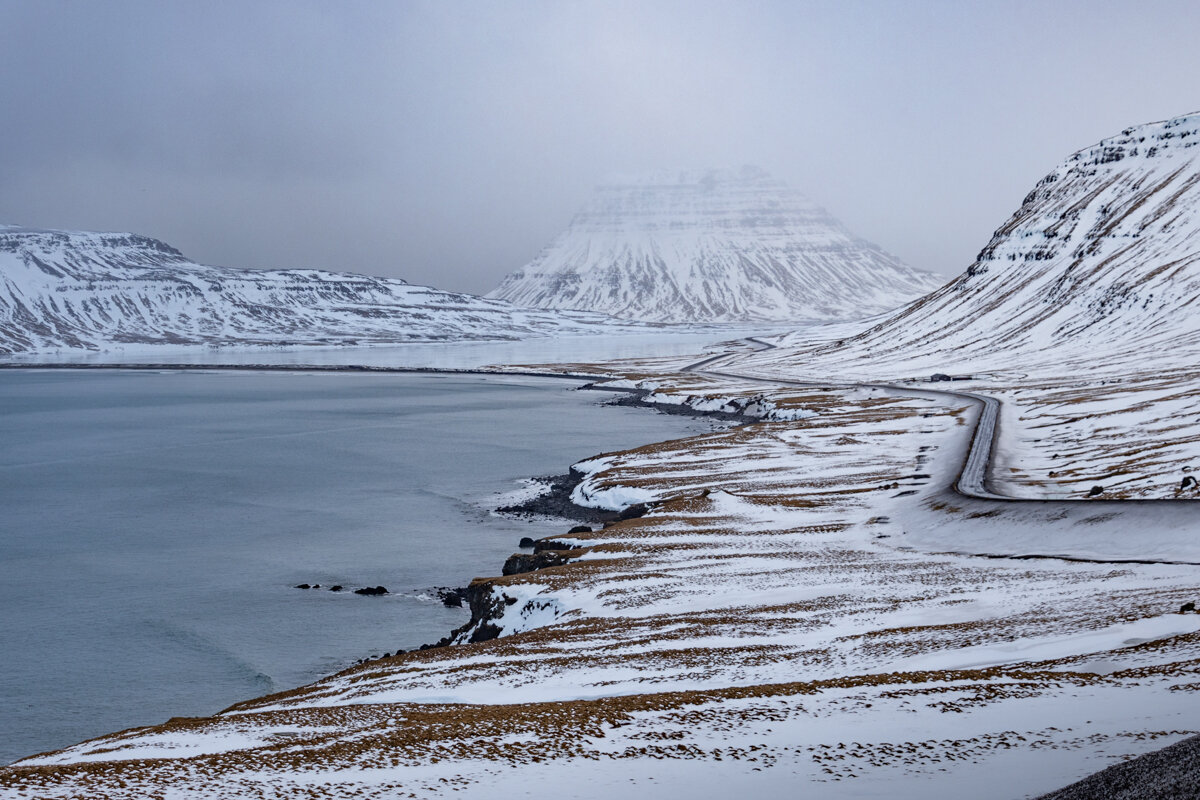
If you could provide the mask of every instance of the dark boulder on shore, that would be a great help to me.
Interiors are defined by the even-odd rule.
[[[568,535],[574,534],[585,533],[589,533],[593,530],[590,526],[586,525],[577,525],[572,528],[568,531]]]
[[[522,537],[519,542],[518,547],[521,548],[533,548],[535,545],[535,540],[530,537]]]
[[[307,583],[303,583],[295,586],[294,588],[303,589],[307,590],[308,589],[313,588]]]
[[[335,585],[331,587],[330,586],[330,591],[337,592],[338,592],[342,591],[343,587],[342,585]]]
[[[376,596],[388,594],[388,590],[382,586],[377,586],[375,587],[366,587],[354,590],[355,594],[367,596]]]
[[[449,646],[470,631],[469,642],[479,642],[498,637],[501,631],[494,621],[502,617],[506,609],[517,602],[516,599],[505,595],[501,592],[493,592],[492,582],[484,580],[476,580],[462,590],[471,612],[471,620],[434,644],[423,644],[417,649],[421,651]]]
[[[531,554],[514,554],[507,559],[502,568],[502,575],[507,576],[526,573],[550,567],[563,565],[569,560],[564,552],[548,550]]]
[[[644,503],[635,503],[622,510],[619,515],[619,520],[628,520],[642,517],[648,512],[649,506]]]
[[[688,404],[699,398],[690,395],[683,404],[647,402],[645,398],[650,394],[649,390],[635,389],[626,391],[621,395],[607,402],[608,406],[649,408],[664,414],[707,418],[742,425],[760,421],[758,416],[744,414],[746,408],[761,398],[752,398],[744,403],[734,402],[727,403],[721,410],[704,409],[700,410]]]
[[[560,551],[576,549],[577,545],[567,543],[555,540],[543,539],[534,542],[534,553],[540,553],[544,551]]]
[[[468,590],[464,587],[456,588],[438,587],[435,592],[445,607],[463,608],[465,602],[469,601]]]
[[[551,516],[591,523],[598,523],[613,519],[617,516],[613,511],[578,506],[571,499],[572,490],[583,480],[583,474],[573,469],[564,475],[542,478],[541,481],[548,487],[547,491],[538,496],[514,505],[503,506],[495,509],[497,513],[525,516]]]

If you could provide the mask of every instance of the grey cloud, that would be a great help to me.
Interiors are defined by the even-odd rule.
[[[165,238],[198,260],[240,266],[307,266],[362,271],[480,293],[537,253],[568,221],[597,178],[610,171],[757,163],[824,204],[855,230],[917,266],[952,273],[962,269],[1038,178],[1068,153],[1125,126],[1200,108],[1193,86],[1200,59],[1190,40],[1200,18],[1187,2],[1110,3],[794,2],[471,2],[69,2],[13,0],[0,5],[0,103],[7,121],[0,133],[0,220],[49,227],[129,229]]]

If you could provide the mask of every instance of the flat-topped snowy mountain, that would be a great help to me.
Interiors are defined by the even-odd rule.
[[[1028,370],[1039,363],[1055,375],[1088,374],[1104,366],[1140,366],[1155,360],[1190,366],[1200,354],[1200,146],[1199,113],[1130,128],[1076,153],[1043,178],[962,275],[935,292],[857,335],[844,335],[802,356],[811,367],[813,358],[830,368],[838,361],[880,367],[888,363],[963,372],[1007,366]],[[798,333],[792,341],[798,343],[812,334]]]
[[[534,307],[598,311],[628,319],[682,322],[781,320],[823,320],[864,317],[900,306],[942,285],[944,278],[912,269],[872,243],[856,237],[826,211],[756,168],[747,167],[737,170],[666,172],[612,178],[601,185],[563,234],[530,264],[506,277],[488,296]]]
[[[411,285],[401,280],[315,270],[246,270],[199,265],[159,240],[127,233],[71,232],[0,226],[0,353],[21,353],[73,348],[96,349],[125,344],[291,345],[298,344],[364,344],[473,339],[504,339],[611,328],[612,320],[599,314],[565,313],[518,308],[509,303]]]

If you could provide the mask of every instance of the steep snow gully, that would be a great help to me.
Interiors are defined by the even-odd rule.
[[[997,504],[1012,507],[1017,506],[1038,511],[1038,516],[1048,520],[1066,519],[1085,507],[1092,519],[1103,517],[1105,523],[1124,517],[1129,523],[1146,524],[1145,512],[1152,510],[1154,521],[1173,526],[1194,522],[1194,510],[1188,501],[1157,499],[1099,500],[1089,498],[1067,499],[1044,499],[1021,497],[1002,494],[989,486],[993,454],[999,437],[1000,401],[994,397],[963,391],[924,389],[906,385],[877,383],[783,380],[710,368],[732,360],[737,352],[727,352],[708,357],[683,368],[684,372],[713,377],[768,384],[804,387],[829,387],[876,390],[907,397],[921,397],[965,404],[976,409],[976,417],[964,460],[952,485],[943,487],[942,491],[953,495],[959,504],[966,502],[979,507],[971,509],[980,516],[993,514]],[[975,552],[970,554],[992,558],[1051,559],[1093,563],[1200,565],[1200,561],[1130,558],[1092,558],[1063,553],[1022,552],[1018,553]],[[757,351],[776,349],[775,344],[752,337],[742,339]]]

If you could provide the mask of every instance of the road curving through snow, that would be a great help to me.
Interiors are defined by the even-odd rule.
[[[997,398],[971,392],[919,388],[904,384],[788,380],[769,378],[711,367],[726,364],[736,358],[737,352],[727,352],[707,357],[683,368],[683,372],[721,379],[731,379],[778,386],[823,387],[876,390],[903,396],[955,401],[974,407],[977,412],[964,459],[952,484],[946,487],[960,503],[979,503],[973,516],[991,516],[998,503],[1006,507],[1040,511],[1041,520],[1062,520],[1074,515],[1073,524],[1093,521],[1126,523],[1125,530],[1140,530],[1158,525],[1169,530],[1192,531],[1195,527],[1195,512],[1187,500],[1159,499],[1102,500],[1087,498],[1044,499],[1012,496],[997,491],[991,478],[992,458],[1000,435],[999,416],[1001,404]],[[1049,552],[1019,548],[1006,552],[992,552],[978,546],[953,552],[992,558],[1035,559],[1047,558],[1089,563],[1199,565],[1200,561],[1192,558],[1145,558],[1133,553]],[[777,348],[772,343],[752,337],[741,339],[758,351]],[[1079,518],[1084,509],[1089,516]]]

